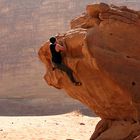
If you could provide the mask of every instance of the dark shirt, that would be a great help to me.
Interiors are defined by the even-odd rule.
[[[52,62],[60,64],[62,63],[61,51],[57,52],[55,49],[56,44],[50,44],[50,49],[52,57]]]

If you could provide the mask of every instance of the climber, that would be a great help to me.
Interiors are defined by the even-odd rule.
[[[61,46],[61,45],[57,43],[57,39],[55,37],[51,37],[50,40],[50,49],[52,57],[52,61],[53,65],[54,65],[53,70],[56,68],[61,70],[65,72],[66,72],[66,73],[73,84],[74,82],[74,85],[79,86],[81,85],[81,83],[76,81],[74,77],[73,78],[73,74],[72,70],[63,63],[62,60],[61,52],[65,51],[65,50],[64,46]]]

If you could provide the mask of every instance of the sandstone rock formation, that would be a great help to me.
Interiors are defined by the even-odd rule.
[[[65,41],[67,53],[63,54],[63,58],[65,63],[73,70],[76,77],[82,82],[82,86],[74,86],[69,80],[65,73],[58,70],[53,71],[50,58],[49,42],[45,43],[39,50],[39,56],[41,60],[45,65],[47,69],[47,72],[44,77],[48,84],[57,88],[61,89],[63,88],[71,97],[80,101],[86,105],[94,111],[102,120],[98,124],[95,131],[92,136],[90,140],[130,140],[137,139],[140,132],[140,70],[140,12],[129,9],[124,6],[118,7],[114,5],[109,6],[109,5],[102,3],[98,4],[92,4],[87,6],[85,13],[71,21],[71,30],[66,33],[61,35],[57,35],[57,39],[61,42],[63,40]]]

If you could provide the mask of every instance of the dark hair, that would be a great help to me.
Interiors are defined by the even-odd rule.
[[[51,37],[50,40],[50,41],[53,45],[56,41],[56,38],[55,37]]]

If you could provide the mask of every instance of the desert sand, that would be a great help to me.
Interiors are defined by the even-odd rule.
[[[59,115],[50,116],[30,117],[24,117],[26,116],[20,117],[0,117],[0,140],[88,140],[90,136],[95,128],[95,126],[100,119],[97,117],[93,117],[85,116],[76,111],[70,113]]]

